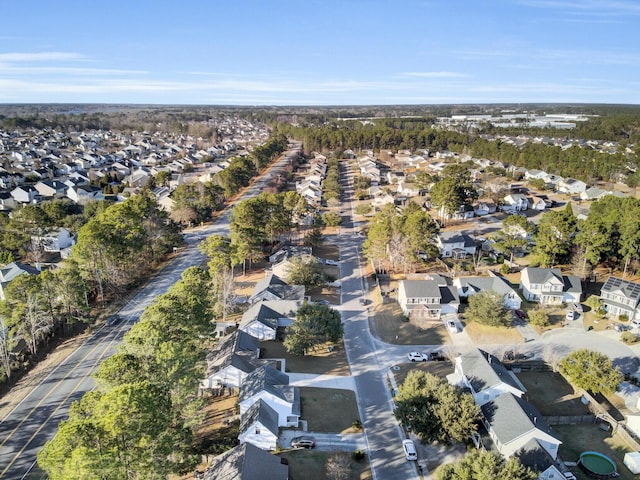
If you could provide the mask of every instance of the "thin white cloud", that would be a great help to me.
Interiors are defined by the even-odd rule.
[[[428,71],[426,72],[404,72],[400,75],[411,77],[430,78],[464,78],[470,76],[462,73],[455,72],[443,71]]]
[[[12,53],[0,53],[0,62],[28,62],[51,61],[74,60],[82,60],[87,59],[83,55],[71,52],[38,52],[34,53],[20,52],[14,52]]]
[[[45,73],[56,74],[83,75],[137,75],[148,74],[148,71],[138,70],[103,69],[95,68],[65,67],[18,67],[7,64],[0,63],[0,74],[38,73],[39,74]]]
[[[640,15],[640,3],[633,1],[611,0],[537,0],[519,0],[519,4],[536,8],[551,9],[556,12],[561,11],[575,15],[594,16],[615,16]]]

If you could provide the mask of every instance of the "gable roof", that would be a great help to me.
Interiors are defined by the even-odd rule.
[[[548,282],[565,284],[564,283],[560,269],[556,268],[542,268],[526,267],[522,273],[528,277],[530,284],[543,284]]]
[[[251,335],[243,331],[237,330],[221,340],[216,349],[211,352],[207,355],[207,377],[229,366],[233,366],[246,373],[254,370],[259,366],[265,363],[265,361],[258,359],[259,345],[259,340]]]
[[[463,243],[465,247],[476,247],[476,242],[468,235],[459,231],[449,231],[447,232],[441,232],[437,234],[438,241],[442,244]]]
[[[547,451],[542,447],[537,439],[532,438],[514,455],[520,462],[523,466],[528,467],[537,472],[543,472],[552,466],[555,467],[555,461]]]
[[[489,276],[460,277],[454,280],[460,287],[463,292],[472,291],[476,293],[487,290],[496,292],[500,294],[505,295],[512,293],[515,290],[507,283],[505,279],[490,272]]]
[[[637,304],[640,299],[640,284],[621,279],[616,277],[610,276],[602,287],[601,292],[619,295],[621,295]]]
[[[502,383],[506,384],[519,391],[526,392],[522,385],[517,382],[498,358],[481,349],[473,349],[459,357],[462,371],[476,393]]]
[[[270,365],[265,365],[256,369],[247,376],[242,383],[240,391],[239,400],[241,402],[245,401],[261,391],[266,391],[279,398],[286,399],[285,394],[279,389],[274,387],[289,384],[289,376]]]
[[[239,431],[241,435],[243,433],[253,425],[258,422],[266,428],[272,433],[277,436],[279,431],[278,424],[278,413],[265,402],[261,399],[252,405],[241,417]]]
[[[253,445],[248,443],[244,443],[214,458],[212,464],[205,473],[205,480],[264,480],[266,471],[271,480],[288,480],[288,466],[281,463],[280,457],[276,456]]]
[[[548,424],[542,415],[533,405],[511,393],[504,393],[491,401],[485,404],[481,408],[482,412],[487,422],[499,440],[501,444],[505,445],[527,433],[535,429],[539,430],[553,437]]]

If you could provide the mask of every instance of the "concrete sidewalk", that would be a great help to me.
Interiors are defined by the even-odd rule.
[[[300,387],[308,387],[329,388],[350,390],[355,392],[355,383],[353,377],[349,376],[324,375],[318,374],[292,373],[288,372],[289,380],[289,384]]]

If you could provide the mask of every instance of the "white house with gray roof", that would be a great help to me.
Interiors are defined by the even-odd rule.
[[[286,327],[291,325],[295,319],[296,313],[302,302],[293,300],[267,300],[255,303],[243,314],[243,316],[238,328],[243,331],[262,341],[275,339],[278,327]]]
[[[401,280],[398,284],[398,302],[404,314],[408,316],[437,319],[446,314],[457,313],[460,303],[457,290],[447,278],[440,275],[429,275],[426,279],[420,280]]]
[[[257,368],[268,363],[275,363],[275,361],[260,359],[260,348],[258,339],[243,331],[237,330],[221,340],[215,349],[207,355],[207,370],[205,379],[201,383],[201,388],[217,388],[222,386],[231,387],[239,387],[244,379]]]
[[[211,465],[205,473],[204,480],[218,480],[222,479],[243,480],[264,480],[266,471],[270,480],[288,480],[288,465],[282,463],[281,458],[257,447],[250,443],[243,443],[215,457],[212,461]]]
[[[521,397],[526,393],[526,389],[521,383],[502,363],[498,358],[481,349],[473,349],[455,358],[454,374],[449,377],[449,382],[470,388],[475,402],[480,407],[505,393],[509,393]]]
[[[270,365],[265,365],[250,373],[243,381],[240,387],[239,406],[241,416],[245,414],[253,404],[262,400],[278,413],[278,427],[297,427],[300,419],[300,392],[299,387],[289,385],[289,376]]]
[[[265,450],[276,450],[279,430],[278,423],[278,413],[261,399],[251,406],[240,419],[239,438],[240,443],[250,443],[259,448]]]
[[[563,276],[559,268],[539,268],[525,267],[521,273],[520,288],[526,300],[551,305],[558,305],[562,303],[579,303],[582,295],[582,286],[579,277],[575,276]]]
[[[441,232],[436,235],[436,244],[442,257],[447,258],[452,257],[456,259],[463,259],[476,253],[477,246],[475,241],[469,236],[459,231],[450,231],[446,232]]]
[[[507,458],[515,455],[523,449],[530,441],[535,440],[549,455],[553,460],[557,460],[558,450],[562,442],[552,435],[550,427],[540,412],[532,405],[518,396],[511,393],[506,392],[481,406],[483,422],[493,441],[498,451]]]
[[[458,294],[460,298],[467,298],[482,291],[493,291],[503,296],[505,305],[508,309],[520,309],[522,300],[519,295],[504,278],[490,271],[488,276],[461,277],[453,279],[453,285],[457,288]]]
[[[263,279],[259,280],[253,290],[249,301],[251,304],[265,300],[287,300],[304,301],[305,295],[305,289],[304,285],[290,285],[285,281],[271,272],[268,272]]]
[[[609,316],[618,317],[625,314],[630,321],[640,318],[639,306],[640,302],[640,284],[615,277],[610,276],[602,287],[600,295],[603,305]]]

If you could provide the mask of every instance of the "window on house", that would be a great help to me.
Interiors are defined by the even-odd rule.
[[[260,435],[261,434],[261,430],[260,426],[256,426],[255,429],[255,433],[256,435]]]

